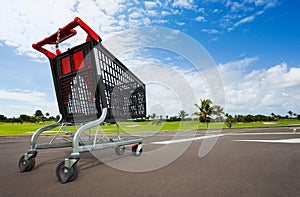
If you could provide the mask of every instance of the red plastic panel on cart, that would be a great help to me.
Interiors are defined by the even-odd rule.
[[[61,67],[62,73],[63,75],[67,74],[71,72],[70,57],[68,56],[61,59]]]
[[[73,54],[74,67],[74,70],[78,70],[84,68],[84,61],[83,52],[81,51],[79,51]]]

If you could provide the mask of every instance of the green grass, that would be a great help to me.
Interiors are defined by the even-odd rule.
[[[40,124],[26,123],[21,124],[19,123],[8,123],[0,122],[0,135],[23,135],[27,133],[27,132],[31,132],[36,130],[41,127],[47,125],[47,123],[38,123]],[[49,122],[48,123],[49,125]]]
[[[16,123],[10,123],[0,122],[0,136],[6,136],[25,135],[32,135],[33,132],[42,127],[51,124],[55,123],[53,122],[49,122],[31,123],[22,123],[24,124]],[[50,133],[56,133],[59,127],[56,127],[58,128],[52,130],[52,132],[47,132]],[[74,131],[77,129],[74,127],[69,127],[70,131]]]
[[[206,125],[204,123],[200,123],[196,121],[185,121],[179,122],[162,122],[159,124],[154,124],[151,122],[120,122],[119,124],[121,133],[122,132],[159,132],[179,130],[187,130],[206,129]],[[36,123],[22,123],[24,124],[16,123],[6,123],[0,122],[0,136],[8,136],[31,135],[35,131],[41,127],[50,124],[54,122]],[[233,124],[232,128],[241,128],[262,127],[283,126],[287,126],[291,124],[300,124],[300,120],[290,119],[285,119],[277,121],[271,124],[267,122],[237,123]],[[101,131],[111,133],[117,132],[117,128],[116,125],[109,125],[107,124],[101,127]],[[228,128],[226,124],[220,123],[209,123],[209,129],[224,128]],[[72,127],[68,127],[68,131],[76,131],[76,126]],[[47,132],[46,134],[52,134],[57,132],[58,127],[51,132]]]
[[[260,127],[265,127],[282,126],[287,126],[293,124],[300,124],[300,121],[295,119],[280,119],[279,121],[271,122],[259,122],[243,123],[234,123],[232,127],[233,128],[243,128]],[[228,127],[226,126],[226,124],[224,128]]]

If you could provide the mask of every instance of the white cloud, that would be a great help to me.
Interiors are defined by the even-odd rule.
[[[2,104],[0,107],[0,111],[4,114],[9,117],[17,117],[21,114],[26,114],[30,115],[34,113],[34,110],[40,109],[44,112],[48,112],[54,116],[60,113],[58,111],[57,103],[53,101],[50,101],[46,98],[49,97],[46,93],[29,90],[10,90],[0,89],[0,100]]]
[[[244,24],[252,22],[260,15],[261,15],[268,9],[273,8],[279,5],[278,1],[276,0],[244,0],[239,2],[235,1],[221,1],[219,2],[225,6],[225,9],[221,11],[227,14],[224,15],[218,20],[221,27],[227,29],[228,32],[232,31],[237,27]]]
[[[234,26],[236,27],[242,24],[252,22],[255,18],[255,16],[253,15],[246,17],[235,23]]]
[[[210,34],[216,34],[220,32],[216,29],[202,29],[201,32],[204,32]]]
[[[209,40],[211,42],[215,42],[219,40],[219,38],[218,37],[214,37]]]
[[[194,8],[194,4],[193,6],[194,1],[192,0],[174,0],[173,4],[171,5],[174,7],[184,8],[188,9],[192,9]]]
[[[35,43],[57,31],[59,27],[63,27],[77,16],[81,18],[98,33],[103,40],[111,36],[115,33],[126,29],[144,25],[159,25],[167,23],[169,16],[181,14],[183,9],[190,9],[195,7],[193,0],[178,0],[174,2],[167,1],[162,3],[160,0],[147,1],[143,2],[126,0],[100,0],[102,1],[87,0],[83,1],[75,0],[66,1],[62,2],[58,0],[46,1],[41,1],[29,0],[25,2],[21,2],[17,0],[11,0],[1,7],[0,18],[7,18],[10,20],[1,20],[0,25],[5,28],[0,29],[0,39],[1,43],[16,49],[17,53],[30,56],[35,59],[41,60],[45,60],[44,56],[31,48],[31,44]],[[67,40],[61,46],[63,50],[75,45],[80,44],[85,38],[85,33],[78,28],[78,34],[71,40]],[[55,50],[54,46],[47,49]],[[174,9],[173,6],[181,9]]]
[[[126,0],[102,0],[100,1],[96,1],[96,3],[101,10],[103,9],[107,15],[111,16],[116,14],[117,13],[124,11],[125,7],[124,3],[126,3]]]
[[[278,5],[278,1],[271,1],[267,3],[265,7],[265,9],[273,8],[277,6]]]
[[[39,1],[29,0],[25,2],[21,1],[13,0],[6,3],[2,8],[0,14],[0,18],[9,18],[9,20],[1,20],[0,25],[5,28],[0,30],[0,40],[4,40],[8,45],[16,47],[18,53],[33,56],[33,53],[41,55],[35,51],[30,47],[32,43],[34,43],[54,33],[58,28],[63,26],[70,22],[76,15],[81,17],[93,27],[98,27],[94,21],[99,21],[98,17],[103,22],[103,26],[109,26],[117,22],[110,16],[103,13],[107,12],[113,14],[117,11],[116,1],[110,2],[110,4],[101,9],[95,2],[70,0],[71,1]],[[106,1],[101,1],[100,6]],[[75,10],[74,5],[77,5]]]
[[[0,24],[3,27],[0,31],[0,39],[1,43],[15,48],[19,54],[24,54],[34,58],[34,59],[44,57],[43,55],[33,50],[30,45],[53,33],[60,27],[65,25],[76,16],[80,17],[96,31],[104,40],[113,34],[129,28],[145,25],[160,25],[169,22],[169,17],[176,15],[182,15],[184,10],[188,10],[192,9],[197,14],[202,13],[202,15],[194,19],[199,22],[204,22],[210,20],[210,16],[205,15],[206,6],[199,7],[194,0],[178,0],[170,1],[150,0],[142,2],[138,1],[122,0],[103,0],[99,1],[87,0],[83,1],[75,0],[71,0],[62,2],[58,0],[46,1],[41,1],[29,0],[25,2],[21,2],[17,0],[11,0],[1,7],[0,18],[7,18],[10,20],[1,20]],[[220,27],[231,31],[238,26],[247,23],[252,22],[257,16],[261,14],[267,9],[275,7],[279,4],[277,0],[244,0],[240,2],[213,0],[215,1],[205,1],[205,4],[216,3],[223,6],[225,10],[219,8],[212,10],[217,19],[213,19],[219,27],[213,27],[210,29],[219,29]],[[84,32],[79,32],[79,37],[65,46],[67,48],[75,44],[79,44],[85,36]],[[181,21],[179,25],[182,25],[184,21]],[[224,7],[226,4],[228,8]]]
[[[171,12],[173,15],[177,15],[181,13],[180,12],[178,9],[173,9],[175,10],[171,10]]]
[[[156,17],[154,16],[158,16],[159,13],[155,10],[148,10],[146,11],[147,15],[152,16]]]
[[[139,18],[143,17],[143,14],[140,12],[134,12],[130,14],[129,17],[135,19],[135,18]]]
[[[35,103],[41,101],[40,98],[45,98],[46,96],[46,94],[44,93],[34,91],[24,90],[20,92],[18,91],[8,91],[1,89],[0,90],[0,99],[4,99],[20,101],[24,101],[32,103]]]
[[[67,1],[59,3],[55,3],[50,1],[38,1],[38,2],[30,0],[25,2],[15,1],[12,0],[6,3],[2,8],[0,15],[3,18],[9,18],[9,20],[1,20],[0,23],[5,29],[2,28],[0,32],[0,39],[15,43],[18,47],[19,52],[23,52],[27,50],[23,44],[24,43],[30,42],[30,44],[35,41],[34,38],[38,39],[43,37],[45,33],[49,33],[49,31],[54,30],[67,20],[74,17],[74,15],[70,8],[73,6],[74,1]],[[10,32],[16,32],[13,34]],[[37,29],[40,31],[35,31]],[[27,45],[26,47],[31,46]]]
[[[238,11],[244,7],[242,3],[235,2],[231,2],[231,6],[230,4],[231,8],[231,11],[234,12]],[[230,2],[229,0],[228,2]]]
[[[245,58],[243,59],[230,62],[229,63],[221,64],[218,66],[222,68],[223,67],[227,68],[229,67],[234,68],[231,70],[236,70],[236,68],[240,69],[241,68],[249,66],[250,64],[258,60],[258,58],[257,57],[254,57],[250,58]]]
[[[254,1],[255,6],[265,6],[266,10],[268,8],[275,7],[279,4],[278,1],[279,0],[249,0],[252,4]]]
[[[154,20],[152,21],[158,24],[164,24],[168,22],[168,20],[160,19],[156,20]]]
[[[200,13],[204,14],[205,12],[205,8],[199,8],[197,11]]]
[[[263,84],[267,87],[272,87],[272,89],[279,88],[279,89],[284,88],[292,88],[296,86],[299,86],[300,82],[300,77],[299,79],[300,73],[300,68],[295,68],[295,67],[288,69],[288,67],[286,63],[282,63],[278,65],[272,67],[266,71],[266,76],[264,76],[263,80]]]
[[[149,25],[151,24],[151,20],[150,19],[146,17],[147,18],[143,18],[143,21],[144,25],[148,26]]]
[[[177,25],[181,26],[185,25],[185,22],[176,22]]]
[[[218,13],[219,11],[219,9],[215,9],[211,12],[214,13]]]
[[[161,14],[163,17],[167,16],[171,14],[169,11],[165,11],[165,10],[161,12]]]
[[[235,114],[256,114],[260,113],[268,115],[273,113],[285,115],[287,111],[291,110],[293,111],[299,109],[300,105],[298,101],[300,97],[298,93],[300,90],[300,81],[299,77],[300,72],[300,68],[296,67],[293,67],[289,69],[286,63],[282,63],[266,69],[254,70],[248,73],[246,68],[254,62],[258,60],[257,58],[245,58],[241,60],[231,62],[224,64],[220,64],[218,68],[223,80],[226,97],[226,109],[228,113]]]
[[[152,1],[145,1],[144,4],[145,4],[145,8],[148,9],[154,8],[158,6],[160,2],[159,3]]]
[[[199,16],[195,18],[196,21],[201,22],[205,22],[206,20],[204,16]]]

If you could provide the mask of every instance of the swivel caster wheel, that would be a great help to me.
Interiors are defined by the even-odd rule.
[[[69,169],[65,167],[65,161],[62,161],[57,165],[56,170],[56,175],[59,181],[59,182],[64,183],[70,182],[76,179],[78,172],[78,170],[76,164],[75,164],[70,168]]]
[[[140,156],[142,154],[143,150],[142,146],[141,148],[142,145],[140,144],[136,144],[132,146],[132,154],[135,156]]]
[[[34,168],[35,164],[35,159],[36,158],[32,157],[27,160],[25,159],[25,155],[23,155],[20,159],[18,164],[19,166],[19,167],[20,172],[28,172],[30,171]]]
[[[116,154],[119,155],[123,155],[125,151],[125,147],[123,146],[117,146],[115,149]]]

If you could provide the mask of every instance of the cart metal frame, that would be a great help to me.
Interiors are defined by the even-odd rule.
[[[83,152],[109,148],[115,148],[115,152],[120,156],[124,153],[126,145],[132,145],[132,152],[134,156],[140,156],[143,150],[142,145],[142,138],[121,138],[118,125],[117,138],[111,139],[106,137],[99,140],[98,131],[98,127],[94,135],[87,140],[83,140],[83,133],[101,125],[105,122],[115,123],[120,120],[143,118],[146,116],[146,105],[145,84],[140,80],[101,44],[101,38],[87,25],[80,18],[76,17],[72,22],[61,28],[55,33],[37,43],[32,45],[33,48],[46,55],[49,59],[58,103],[61,116],[59,121],[54,124],[43,127],[37,130],[32,136],[30,142],[30,148],[28,152],[21,156],[19,163],[20,172],[27,172],[32,170],[35,165],[35,158],[37,157],[38,149],[42,149],[72,147],[72,154],[57,165],[56,172],[56,176],[61,183],[66,183],[74,180],[77,176],[77,168],[76,164],[80,158],[80,153]],[[73,36],[78,32],[73,28],[80,26],[87,34],[87,38],[85,43],[74,47],[62,53],[58,46],[62,42]],[[67,124],[79,124],[81,125],[72,136],[68,133],[71,138],[69,141],[59,142],[55,142],[61,131]],[[55,128],[60,127],[56,134],[49,143],[38,144],[37,141],[39,136],[44,132]],[[56,54],[43,47],[48,44],[51,45],[56,45]]]

